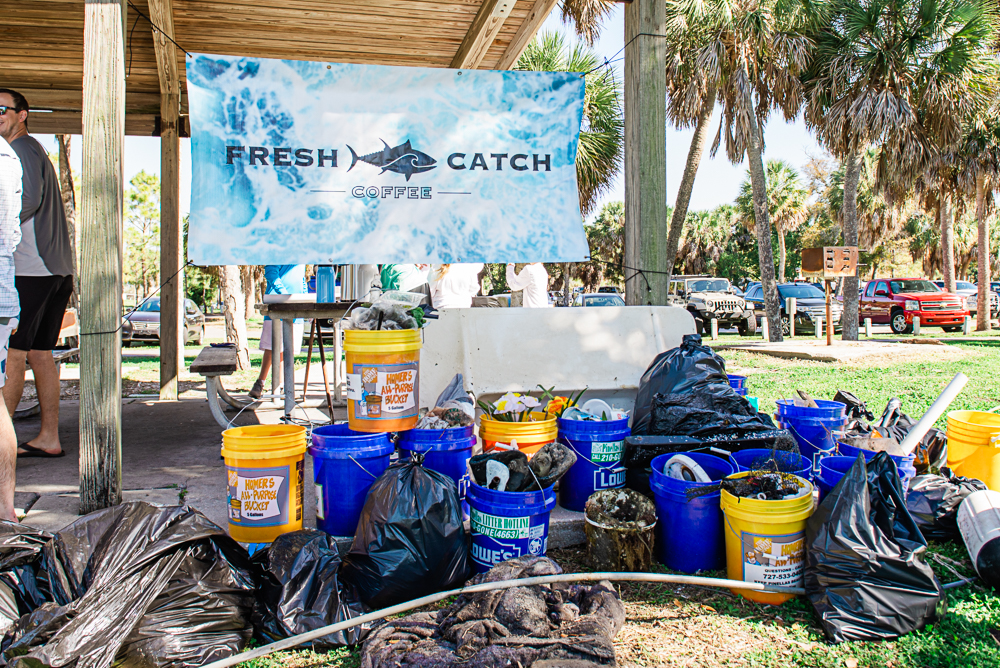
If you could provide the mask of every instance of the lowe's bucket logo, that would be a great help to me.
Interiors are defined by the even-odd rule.
[[[516,545],[512,545],[495,542],[496,548],[488,547],[473,541],[471,548],[471,554],[474,561],[481,564],[491,566],[501,562],[516,558],[521,556],[521,548]]]
[[[625,467],[618,467],[613,469],[602,468],[598,469],[594,472],[594,489],[597,490],[619,488],[625,485]]]

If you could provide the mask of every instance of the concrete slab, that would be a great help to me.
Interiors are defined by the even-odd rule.
[[[58,532],[79,518],[79,493],[68,493],[66,494],[51,494],[40,496],[21,523],[29,526],[51,532]],[[166,488],[147,490],[123,490],[123,498],[127,501],[142,501],[158,505],[178,505],[180,488]]]
[[[756,353],[780,358],[797,359],[825,362],[853,362],[863,359],[877,358],[881,361],[889,363],[912,361],[915,354],[946,358],[958,358],[964,356],[965,352],[957,347],[942,345],[919,345],[919,353],[913,343],[930,343],[931,340],[917,340],[910,342],[895,342],[864,340],[855,342],[835,340],[831,346],[827,346],[824,340],[819,341],[795,340],[773,343],[763,341],[717,346],[716,349],[737,350]]]
[[[586,542],[584,513],[572,511],[556,505],[550,513],[550,518],[548,544],[548,549],[557,549],[582,544]]]

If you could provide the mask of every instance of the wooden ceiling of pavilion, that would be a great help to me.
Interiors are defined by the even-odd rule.
[[[126,135],[158,136],[161,89],[151,23],[140,15],[155,16],[149,5],[157,3],[173,16],[174,41],[189,52],[317,61],[412,66],[494,69],[509,69],[555,5],[557,0],[130,0],[126,21]],[[5,7],[0,24],[0,42],[5,46],[0,62],[0,86],[23,92],[34,110],[31,120],[32,133],[81,133],[84,9],[84,0],[23,0]],[[180,91],[186,90],[183,52],[177,51]],[[186,99],[182,92],[181,113],[186,113]]]

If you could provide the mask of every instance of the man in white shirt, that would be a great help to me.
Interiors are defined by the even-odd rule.
[[[506,278],[508,285],[512,291],[523,290],[522,306],[530,308],[536,308],[549,307],[547,291],[549,277],[542,263],[537,262],[526,265],[518,275],[514,272],[514,264],[507,264],[506,271]]]
[[[13,253],[21,238],[20,217],[22,202],[22,169],[17,153],[0,134],[0,389],[4,385],[6,374],[6,364],[10,335],[17,327],[20,310],[18,294],[15,286]],[[17,448],[17,438],[8,411],[0,409],[0,519],[17,521],[14,509],[14,497]],[[0,105],[0,115],[11,113],[13,109]]]

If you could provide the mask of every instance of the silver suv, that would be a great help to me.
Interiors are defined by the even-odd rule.
[[[703,333],[709,326],[711,320],[716,318],[720,329],[729,328],[737,328],[742,333],[753,334],[756,330],[756,320],[752,307],[748,307],[744,299],[736,294],[728,279],[705,276],[676,276],[671,280],[668,304],[685,307],[694,317],[698,333]]]

